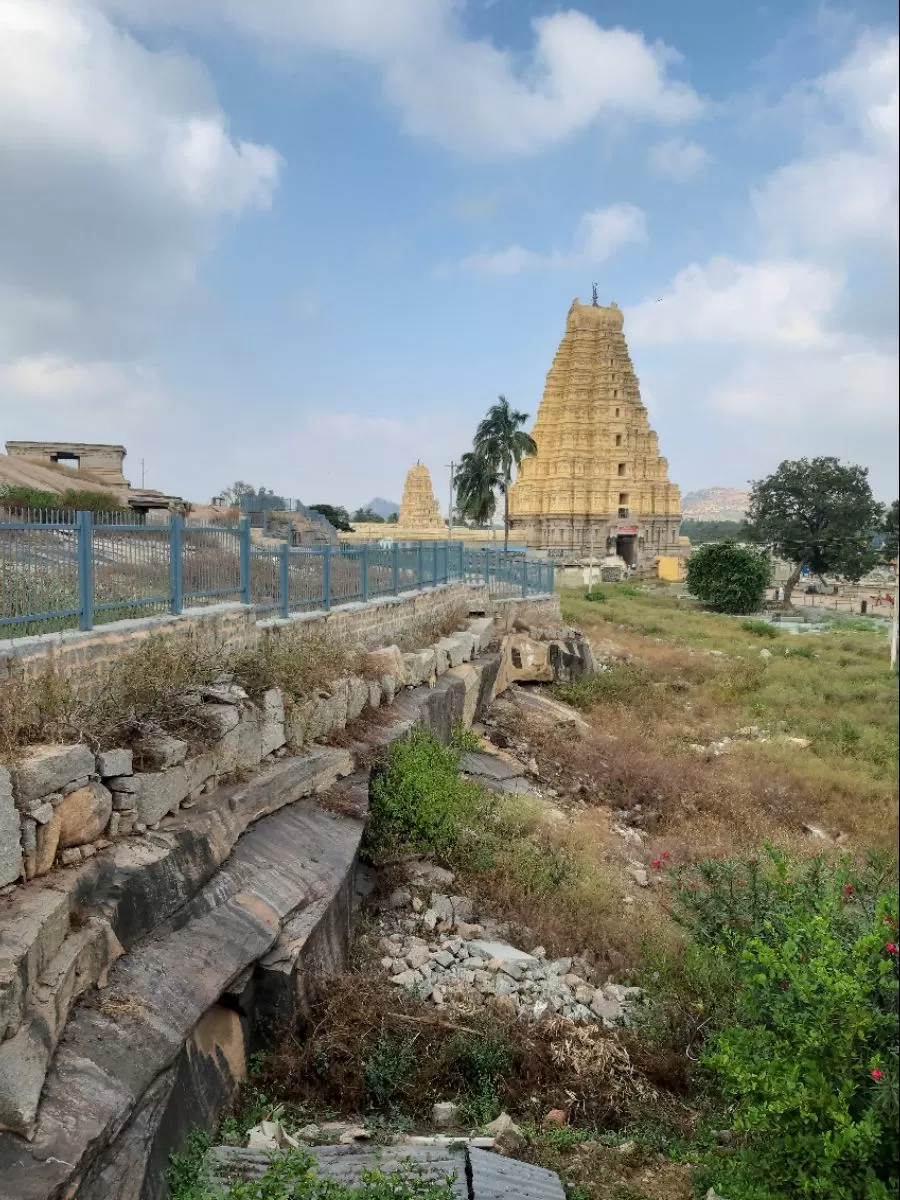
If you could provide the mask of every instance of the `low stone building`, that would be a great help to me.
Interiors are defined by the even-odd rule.
[[[12,458],[26,459],[32,462],[66,466],[78,471],[87,472],[98,482],[107,486],[129,488],[131,483],[124,477],[123,466],[127,451],[122,445],[105,444],[23,441],[7,441],[6,452]]]

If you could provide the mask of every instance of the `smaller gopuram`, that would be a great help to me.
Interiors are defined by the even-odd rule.
[[[418,461],[408,472],[403,491],[398,523],[398,529],[429,529],[444,528],[446,524],[441,516],[438,503],[434,495],[429,470]]]

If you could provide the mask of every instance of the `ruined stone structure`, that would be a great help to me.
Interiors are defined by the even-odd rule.
[[[430,474],[427,467],[418,462],[409,470],[404,486],[398,524],[398,529],[412,529],[445,528],[445,523],[441,517],[438,503],[434,496]]]
[[[90,473],[99,483],[114,487],[130,487],[129,481],[124,477],[123,468],[126,449],[120,445],[15,441],[5,443],[9,457],[25,459],[39,463],[59,464]]]
[[[517,481],[510,490],[511,532],[530,546],[544,548],[560,557],[617,554],[632,566],[661,555],[679,553],[680,492],[669,480],[667,461],[660,456],[657,435],[650,427],[623,333],[623,315],[617,306],[583,305],[576,299],[569,310],[565,333],[549,372],[533,431],[538,453],[523,461]]]

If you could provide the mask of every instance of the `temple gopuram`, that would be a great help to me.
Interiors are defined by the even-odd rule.
[[[418,461],[408,472],[404,486],[401,502],[398,524],[398,529],[446,529],[446,522],[441,518],[439,505],[434,495],[429,469]]]
[[[684,551],[679,538],[681,493],[669,480],[667,460],[660,456],[657,435],[650,427],[623,332],[623,314],[615,303],[607,307],[599,305],[584,305],[575,299],[568,313],[565,333],[552,363],[532,433],[538,453],[522,461],[517,480],[510,489],[511,536],[559,557],[585,559],[590,555],[617,555],[630,566]]]

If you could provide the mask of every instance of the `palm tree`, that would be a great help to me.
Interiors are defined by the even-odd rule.
[[[536,453],[537,447],[532,437],[521,428],[529,419],[528,414],[512,409],[505,397],[501,395],[478,426],[474,440],[474,453],[492,468],[499,478],[504,497],[504,551],[508,550],[509,518],[509,488],[512,480],[513,464],[518,468],[523,457]]]
[[[479,526],[484,526],[490,521],[496,510],[496,490],[502,486],[502,478],[493,465],[475,452],[465,452],[454,476],[457,506],[460,515]]]

